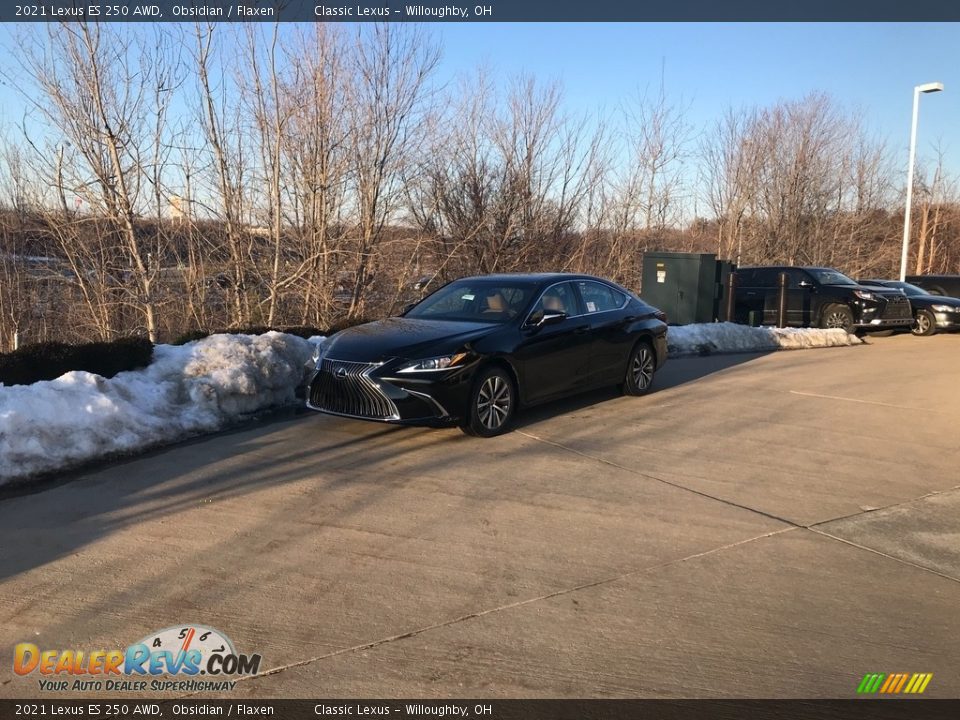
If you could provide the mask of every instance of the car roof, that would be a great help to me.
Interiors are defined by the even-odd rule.
[[[475,281],[479,280],[486,281],[518,282],[545,283],[579,279],[596,280],[611,283],[598,277],[584,274],[574,273],[553,272],[551,273],[511,273],[480,275],[458,278],[459,281]]]
[[[814,270],[818,271],[841,272],[835,268],[814,266],[781,265],[768,265],[766,266],[747,266],[739,267],[738,270],[782,269],[799,269],[809,271]]]

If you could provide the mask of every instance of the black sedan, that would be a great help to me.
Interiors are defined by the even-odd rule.
[[[866,280],[860,284],[888,287],[900,290],[909,298],[913,310],[914,322],[912,329],[913,335],[926,336],[932,335],[939,331],[950,331],[960,329],[960,298],[946,297],[932,294],[926,290],[910,283],[887,280]]]
[[[568,274],[514,274],[464,278],[445,285],[399,316],[350,328],[332,335],[319,349],[307,394],[307,407],[329,414],[390,423],[459,427],[469,434],[488,437],[507,431],[519,406],[528,406],[603,386],[619,385],[627,395],[642,395],[650,389],[656,370],[666,361],[666,316],[617,284],[596,277]]]

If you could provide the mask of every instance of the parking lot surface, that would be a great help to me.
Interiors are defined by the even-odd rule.
[[[672,360],[657,378],[657,392],[639,399],[599,393],[528,411],[508,436],[486,441],[450,431],[399,428],[304,414],[180,445],[0,500],[0,648],[29,641],[45,648],[119,648],[163,627],[194,622],[220,629],[243,651],[262,653],[264,676],[239,682],[231,697],[853,697],[864,673],[933,672],[926,696],[960,696],[960,464],[960,336],[894,336],[860,347]],[[0,664],[0,697],[37,696],[37,679],[14,676],[9,657]]]

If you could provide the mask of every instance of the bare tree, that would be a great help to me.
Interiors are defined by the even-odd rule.
[[[37,37],[21,57],[21,67],[30,84],[17,84],[37,115],[61,132],[65,141],[56,148],[56,187],[65,211],[64,176],[68,175],[75,191],[90,203],[91,209],[107,220],[123,251],[126,267],[118,270],[117,286],[129,296],[128,302],[142,314],[144,327],[151,339],[157,338],[157,305],[154,288],[159,260],[154,264],[135,224],[142,207],[150,128],[148,117],[168,82],[168,56],[162,43],[152,46],[144,38],[121,26],[103,26],[82,22],[47,26],[46,38]],[[69,143],[72,166],[65,166],[65,143]],[[163,112],[157,114],[161,136]],[[39,158],[49,166],[50,158]]]
[[[428,81],[439,60],[439,51],[422,28],[391,24],[378,24],[371,26],[361,26],[357,31],[350,70],[354,77],[350,90],[347,113],[351,123],[350,150],[356,231],[351,253],[354,276],[349,314],[358,315],[363,311],[364,291],[371,277],[377,246],[383,238],[383,231],[403,196],[400,182],[404,167],[410,163],[420,145],[419,124],[427,111],[430,98]]]
[[[236,326],[246,323],[250,315],[247,285],[249,251],[246,231],[243,221],[243,187],[245,167],[243,139],[236,122],[239,111],[235,104],[229,104],[227,81],[222,69],[217,75],[214,41],[219,32],[214,24],[200,25],[195,26],[196,45],[194,59],[198,79],[204,135],[213,157],[212,170],[218,201],[216,215],[223,224],[229,255],[229,283],[233,301],[232,321]],[[228,125],[228,119],[234,121],[234,126]]]

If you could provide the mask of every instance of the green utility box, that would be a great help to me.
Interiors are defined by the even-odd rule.
[[[736,268],[732,262],[718,259],[713,253],[646,252],[643,257],[641,297],[647,302],[665,312],[670,324],[707,323],[726,320],[726,299],[730,274]]]

